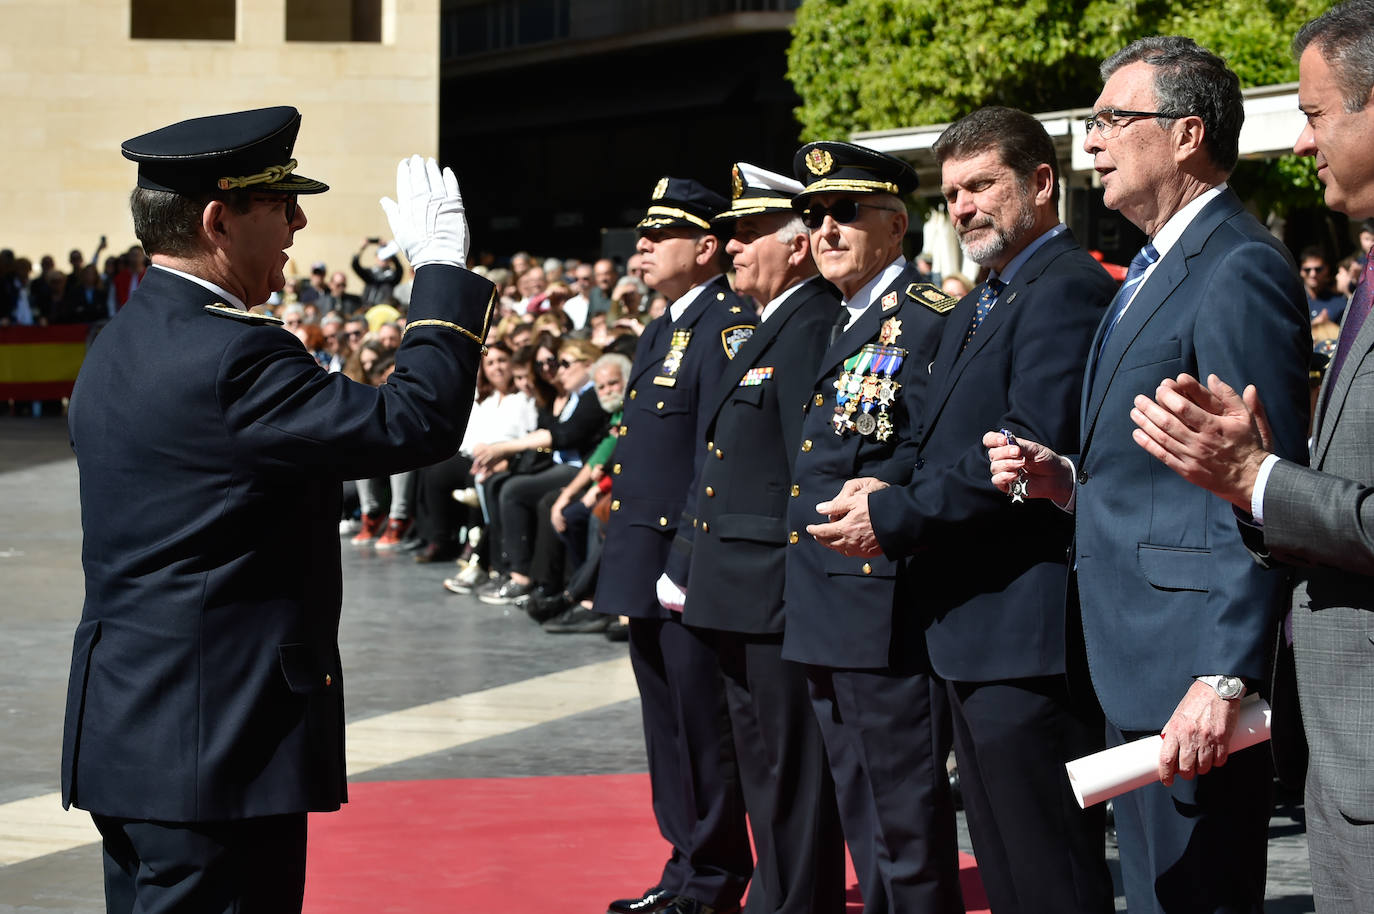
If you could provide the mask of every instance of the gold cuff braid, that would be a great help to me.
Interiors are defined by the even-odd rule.
[[[439,319],[424,319],[407,322],[402,337],[414,327],[427,326],[439,326],[455,331],[471,339],[479,345],[481,354],[485,355],[487,351],[485,338],[489,328],[492,311],[496,296],[496,292],[493,288],[484,317],[481,337],[459,324]]]

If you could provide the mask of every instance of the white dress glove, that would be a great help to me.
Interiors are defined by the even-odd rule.
[[[674,612],[682,612],[685,603],[686,591],[674,583],[665,573],[656,581],[656,593],[658,601],[664,608]]]
[[[396,201],[385,197],[379,200],[390,224],[393,237],[414,269],[429,263],[444,263],[462,267],[466,265],[469,242],[463,204],[456,177],[447,166],[441,173],[435,160],[414,155],[398,163]]]

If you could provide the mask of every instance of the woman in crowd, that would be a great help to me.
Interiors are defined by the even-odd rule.
[[[479,591],[479,598],[488,603],[508,603],[531,592],[536,575],[540,583],[561,590],[562,549],[547,518],[552,500],[576,474],[583,461],[604,436],[609,420],[594,394],[590,365],[601,353],[587,340],[564,340],[557,352],[555,380],[558,394],[549,413],[541,414],[538,429],[517,439],[474,448],[474,473],[486,471],[503,460],[512,459],[512,474],[501,487],[498,499],[487,492],[487,504],[499,526],[504,560],[509,569],[509,578],[487,591]],[[542,341],[538,352],[548,351],[548,341]],[[551,496],[541,511],[540,504],[546,495]]]

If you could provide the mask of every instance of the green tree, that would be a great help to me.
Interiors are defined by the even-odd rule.
[[[947,122],[985,104],[1006,104],[1035,112],[1089,106],[1099,92],[1098,62],[1136,38],[1151,34],[1186,34],[1225,57],[1246,86],[1288,82],[1297,78],[1288,43],[1299,26],[1327,6],[1324,0],[1028,0],[1022,3],[988,0],[804,0],[798,10],[788,53],[788,76],[803,102],[796,111],[804,140],[847,137],[853,132]],[[1305,205],[1321,198],[1311,163],[1288,156],[1277,169],[1249,163],[1236,178],[1256,197],[1282,209],[1284,203]]]

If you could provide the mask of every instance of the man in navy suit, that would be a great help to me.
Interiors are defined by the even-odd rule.
[[[1238,80],[1222,60],[1184,37],[1155,37],[1137,41],[1103,63],[1104,86],[1087,126],[1084,150],[1093,155],[1107,206],[1118,209],[1151,239],[1136,259],[1093,340],[1084,388],[1077,455],[1068,459],[1032,439],[1012,445],[996,430],[985,435],[995,485],[1009,492],[1022,471],[1028,495],[1048,497],[1075,514],[1075,580],[1091,678],[1106,717],[1109,745],[1161,732],[1160,781],[1116,800],[1115,815],[1127,901],[1132,911],[1259,911],[1264,897],[1271,761],[1262,750],[1226,757],[1241,695],[1266,688],[1272,634],[1285,601],[1286,577],[1251,563],[1228,504],[1180,479],[1134,444],[1130,414],[1134,397],[1183,372],[1252,378],[1271,405],[1276,450],[1304,460],[1308,404],[1306,369],[1311,345],[1306,306],[1290,255],[1224,185],[1235,163],[1243,109]]]
[[[991,271],[986,283],[963,298],[946,323],[926,393],[911,417],[917,468],[905,487],[861,479],[848,482],[842,496],[820,510],[840,518],[817,528],[816,537],[832,549],[865,556],[912,557],[902,573],[910,585],[908,610],[923,619],[932,665],[948,689],[964,805],[982,880],[994,912],[1111,912],[1114,892],[1104,856],[1103,810],[1081,811],[1064,774],[1064,763],[1103,747],[1102,716],[1091,693],[1071,696],[1067,679],[1064,607],[1072,518],[1049,503],[1015,504],[990,484],[980,432],[994,426],[1068,451],[1076,447],[1083,368],[1092,336],[1116,285],[1058,219],[1058,160],[1050,137],[1036,118],[1015,109],[995,107],[978,110],[947,129],[932,149],[942,169],[942,192],[966,255]]]
[[[656,884],[638,898],[619,899],[610,904],[612,914],[670,911],[674,914],[705,914],[736,909],[753,867],[721,673],[707,635],[682,624],[681,616],[660,604],[656,588],[685,509],[693,517],[691,484],[705,459],[706,399],[758,322],[749,304],[734,293],[723,276],[724,256],[715,219],[728,205],[725,199],[694,180],[664,177],[655,185],[646,214],[637,227],[646,283],[670,300],[668,311],[645,328],[636,350],[616,446],[609,461],[613,497],[595,603],[597,612],[629,616],[630,655],[640,693],[655,812],[661,834],[674,848]]]
[[[1371,715],[1369,622],[1374,605],[1374,556],[1371,552],[1370,486],[1374,478],[1374,323],[1368,319],[1374,300],[1374,279],[1367,272],[1352,300],[1333,362],[1317,404],[1310,468],[1280,457],[1269,444],[1256,390],[1237,393],[1249,378],[1211,378],[1204,388],[1199,375],[1164,380],[1152,401],[1144,395],[1136,400],[1137,442],[1192,482],[1230,501],[1244,520],[1241,528],[1261,562],[1283,562],[1298,570],[1286,637],[1296,658],[1295,676],[1276,676],[1273,700],[1275,757],[1279,762],[1311,752],[1305,780],[1305,809],[1314,901],[1319,912],[1374,912],[1374,728]],[[1304,26],[1293,43],[1299,58],[1299,106],[1307,118],[1293,151],[1315,157],[1328,206],[1355,219],[1374,215],[1374,155],[1365,139],[1374,131],[1374,1],[1354,0],[1336,5]],[[1301,729],[1287,730],[1281,715],[1301,697]]]
[[[784,566],[788,549],[786,520],[793,465],[800,444],[803,406],[840,307],[837,291],[817,274],[806,229],[790,202],[803,187],[793,179],[740,162],[732,170],[733,204],[720,220],[734,222],[734,234],[725,248],[733,257],[737,290],[764,305],[759,327],[741,349],[703,406],[712,456],[703,461],[691,489],[695,514],[682,520],[661,588],[669,593],[664,605],[682,609],[685,624],[707,630],[722,667],[746,807],[757,852],[746,911],[782,914],[841,911],[844,906],[844,851],[833,785],[802,667],[782,659]]]
[[[898,562],[879,556],[843,555],[825,548],[809,532],[827,519],[816,507],[834,498],[847,480],[866,475],[894,484],[906,484],[916,463],[905,398],[923,396],[946,314],[957,302],[920,278],[901,250],[909,221],[901,197],[917,187],[915,170],[901,160],[846,142],[818,142],[801,147],[794,159],[794,175],[806,185],[793,204],[810,230],[812,251],[822,275],[840,290],[844,310],[831,332],[831,341],[812,375],[789,500],[783,657],[806,665],[809,690],[835,780],[842,824],[868,912],[962,912],[953,811],[945,764],[950,744],[946,699],[929,668],[921,625],[897,593]]]
[[[300,911],[304,885],[307,811],[334,811],[346,800],[343,689],[337,638],[342,586],[337,528],[343,480],[398,472],[442,459],[456,451],[466,423],[494,288],[464,269],[468,234],[453,174],[415,156],[399,165],[397,201],[382,202],[417,274],[410,323],[389,383],[373,388],[324,371],[280,321],[248,311],[284,285],[285,249],[307,221],[297,195],[323,192],[328,186],[294,173],[292,150],[301,118],[294,108],[278,107],[185,121],[127,141],[123,154],[140,164],[132,204],[135,230],[153,261],[138,289],[95,341],[76,382],[68,421],[80,475],[86,601],[74,642],[62,760],[63,802],[91,811],[102,838],[108,911]]]

